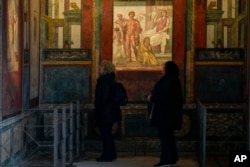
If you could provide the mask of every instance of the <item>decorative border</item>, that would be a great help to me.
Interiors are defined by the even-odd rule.
[[[91,54],[91,50],[89,49],[43,49],[43,55],[42,60],[45,61],[68,61],[89,60],[89,62],[92,58]]]
[[[203,49],[196,49],[195,52],[195,61],[244,61],[244,49],[232,48],[219,49],[209,48],[205,48]]]

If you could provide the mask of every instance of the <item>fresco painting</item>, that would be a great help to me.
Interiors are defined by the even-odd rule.
[[[114,64],[116,65],[117,69],[129,69],[134,68],[145,69],[154,67],[159,69],[165,61],[172,59],[172,50],[173,12],[173,8],[172,1],[168,1],[161,4],[147,6],[145,1],[131,1],[127,2],[123,1],[115,1],[113,8],[113,55],[112,59]]]

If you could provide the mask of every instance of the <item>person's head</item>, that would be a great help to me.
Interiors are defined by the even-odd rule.
[[[167,16],[167,10],[162,10],[161,12],[161,16]]]
[[[115,68],[114,63],[113,65],[110,61],[106,60],[102,60],[99,66],[99,74],[101,75],[109,73],[115,73]]]
[[[130,11],[128,14],[129,17],[132,18],[135,16],[135,12],[134,11]]]
[[[176,77],[180,76],[179,75],[179,69],[177,65],[174,61],[167,61],[164,65],[164,69],[165,75]]]
[[[150,38],[149,37],[145,37],[143,40],[143,43],[147,43],[150,44]]]
[[[123,19],[123,15],[119,13],[118,15],[117,13],[117,17],[121,20]]]

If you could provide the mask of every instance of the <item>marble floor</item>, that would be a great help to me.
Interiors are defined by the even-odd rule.
[[[111,162],[96,162],[95,160],[96,156],[95,155],[91,153],[87,153],[84,157],[81,157],[79,161],[74,163],[74,167],[127,167],[152,167],[154,164],[158,163],[159,157],[160,156],[154,155],[138,155],[134,156],[130,155],[120,155],[115,161]],[[181,153],[180,156],[179,160],[175,166],[176,167],[199,167],[199,164],[195,155],[191,153]],[[206,167],[228,167],[228,157],[219,155],[221,156],[216,155],[218,156],[207,156],[206,159]]]

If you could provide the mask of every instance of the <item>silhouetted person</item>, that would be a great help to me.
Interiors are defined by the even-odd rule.
[[[183,103],[183,97],[181,83],[179,79],[179,71],[178,67],[175,62],[171,61],[167,61],[164,66],[164,74],[162,78],[155,84],[151,94],[148,98],[153,106],[153,110],[151,114],[150,125],[158,129],[158,133],[161,147],[160,162],[154,165],[155,167],[160,166],[175,164],[178,160],[178,156],[176,142],[174,134],[174,130],[181,129],[182,125]]]
[[[103,148],[102,153],[100,157],[96,159],[96,161],[101,162],[107,162],[115,160],[117,157],[115,145],[114,141],[114,137],[112,131],[113,124],[121,120],[121,113],[120,106],[115,103],[114,100],[114,94],[115,72],[115,68],[113,64],[110,62],[105,60],[103,61],[102,61],[99,67],[99,77],[97,81],[95,92],[95,104],[94,117],[96,125],[100,131],[100,133],[102,140],[102,144]]]

